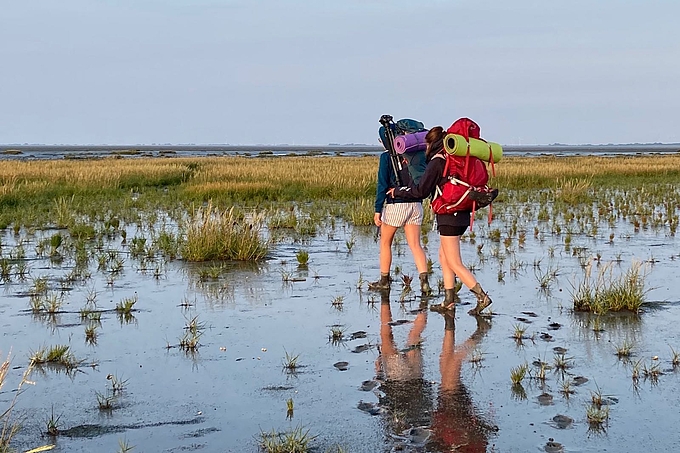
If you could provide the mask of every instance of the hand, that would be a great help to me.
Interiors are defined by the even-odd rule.
[[[389,197],[394,198],[394,193],[395,189],[393,188],[391,188],[386,192]]]
[[[375,213],[374,216],[374,224],[378,227],[380,227],[382,224],[381,217],[381,213]]]

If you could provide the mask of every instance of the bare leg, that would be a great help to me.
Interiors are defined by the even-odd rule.
[[[444,285],[444,289],[453,289],[455,286],[455,272],[451,269],[446,260],[443,248],[443,244],[440,244],[439,253],[439,259],[442,270]]]
[[[405,224],[404,230],[407,243],[413,255],[416,267],[419,273],[427,272],[427,262],[425,253],[421,245],[420,239],[421,229],[421,225],[411,224]]]
[[[383,222],[381,226],[380,249],[380,270],[381,274],[388,274],[390,271],[392,259],[392,252],[391,248],[394,236],[398,228],[390,225]]]
[[[468,288],[473,288],[477,283],[475,276],[464,266],[460,253],[460,236],[440,236],[441,250],[444,257],[442,263],[445,262],[449,269],[455,273]]]

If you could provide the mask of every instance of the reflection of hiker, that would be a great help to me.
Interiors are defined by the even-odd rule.
[[[442,307],[447,310],[455,310],[455,304],[460,300],[455,290],[455,281],[456,275],[475,295],[478,303],[469,313],[473,315],[478,315],[492,303],[491,299],[478,283],[475,277],[463,263],[460,253],[460,237],[466,230],[470,222],[470,211],[457,211],[450,214],[436,214],[436,221],[440,237],[439,258],[442,269],[445,291],[445,297]],[[437,126],[429,131],[426,136],[427,149],[426,156],[428,164],[424,174],[417,185],[412,183],[407,187],[392,188],[388,190],[388,194],[401,199],[420,200],[433,194],[437,187],[441,187],[447,180],[443,175],[446,161],[443,140],[445,134],[441,126]]]
[[[422,198],[414,198],[404,199],[387,196],[387,190],[397,185],[395,174],[390,161],[391,157],[387,150],[380,155],[378,174],[378,180],[375,207],[374,222],[380,229],[380,271],[381,275],[378,281],[370,283],[369,288],[376,290],[383,290],[390,287],[390,271],[392,260],[392,242],[398,228],[403,227],[407,243],[413,255],[419,275],[422,292],[426,295],[432,294],[428,279],[426,257],[420,242],[421,226],[423,218]],[[410,181],[411,179],[405,167],[400,173],[401,181]]]
[[[420,346],[422,333],[426,327],[427,317],[427,311],[420,311],[414,321],[403,350],[398,350],[395,343],[391,325],[392,319],[391,309],[388,298],[381,303],[380,314],[381,323],[380,332],[380,353],[376,361],[376,371],[377,377],[381,382],[380,388],[384,395],[380,400],[381,405],[387,412],[389,421],[393,432],[400,432],[410,427],[428,425],[430,421],[430,414],[432,406],[432,391],[430,382],[423,378],[423,358]]]
[[[496,430],[476,414],[470,394],[461,381],[460,377],[462,364],[470,352],[479,342],[490,326],[487,320],[481,317],[477,317],[477,330],[459,347],[455,349],[455,333],[453,317],[447,312],[446,317],[445,331],[440,359],[441,382],[437,400],[437,407],[433,414],[431,428],[431,437],[427,445],[434,451],[452,451],[470,453],[481,453],[486,452],[489,434]]]

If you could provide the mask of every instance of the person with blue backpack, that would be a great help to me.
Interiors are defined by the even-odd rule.
[[[392,160],[395,155],[389,147],[389,139],[383,139],[385,150],[381,155],[379,162],[377,187],[375,205],[374,223],[380,230],[380,280],[368,284],[370,290],[386,290],[390,288],[391,281],[390,272],[392,260],[392,245],[395,234],[399,228],[403,228],[407,243],[413,255],[414,261],[419,274],[420,287],[423,295],[428,296],[432,294],[428,279],[427,260],[420,239],[423,214],[422,199],[404,199],[387,195],[388,189],[396,187],[403,181],[410,181],[411,177],[406,166],[399,169]],[[390,127],[387,121],[385,124]]]

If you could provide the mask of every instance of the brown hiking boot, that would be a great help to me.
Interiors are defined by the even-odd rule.
[[[373,282],[369,282],[368,289],[372,291],[382,291],[390,289],[391,281],[389,274],[381,274],[380,280]]]
[[[421,292],[423,296],[431,296],[433,293],[432,289],[429,284],[427,272],[423,272],[419,274],[420,285],[421,287]]]
[[[484,309],[491,305],[492,301],[488,294],[489,293],[484,292],[478,282],[471,290],[475,295],[477,299],[477,303],[475,307],[468,312],[471,315],[477,316],[481,314]]]
[[[440,304],[430,306],[430,310],[436,312],[440,313],[451,312],[455,314],[455,309],[456,305],[460,303],[460,299],[455,289],[445,289],[445,300]]]

